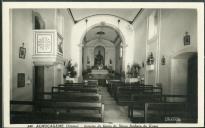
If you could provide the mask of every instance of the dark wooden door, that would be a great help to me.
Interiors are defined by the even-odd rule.
[[[198,92],[198,77],[197,66],[198,68],[197,63],[197,55],[193,55],[193,56],[189,58],[188,63],[188,82],[187,87],[188,101],[190,108],[190,110],[192,118],[197,119],[197,115],[198,101],[197,102],[198,96],[197,98]]]
[[[34,100],[41,99],[43,98],[43,94],[42,94],[44,91],[44,66],[35,66],[35,76],[34,89],[33,87],[34,93],[33,91],[34,96]]]

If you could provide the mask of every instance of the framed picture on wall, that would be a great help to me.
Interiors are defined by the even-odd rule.
[[[58,33],[57,43],[58,49],[57,49],[59,54],[62,55],[63,53],[63,37]]]
[[[25,73],[18,73],[17,76],[17,86],[18,88],[23,87],[25,87]]]
[[[19,58],[25,59],[26,53],[26,48],[22,47],[20,47],[19,52]]]

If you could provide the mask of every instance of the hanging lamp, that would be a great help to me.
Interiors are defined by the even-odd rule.
[[[86,19],[85,18],[86,26],[86,31],[84,41],[87,42],[87,24],[88,20]]]

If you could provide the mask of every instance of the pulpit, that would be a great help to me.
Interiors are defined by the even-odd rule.
[[[49,30],[43,29],[45,30],[33,30],[33,54],[32,59],[36,70],[39,70],[39,65],[42,69],[42,72],[44,73],[41,74],[44,82],[44,90],[42,90],[46,92],[50,91],[51,86],[56,85],[62,84],[63,82],[63,77],[62,79],[63,73],[63,37],[55,30]]]

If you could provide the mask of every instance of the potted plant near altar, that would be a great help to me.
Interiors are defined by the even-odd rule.
[[[75,69],[77,66],[77,64],[73,65],[71,61],[72,60],[69,60],[66,66],[67,72],[66,77],[66,81],[69,82],[73,82],[77,81],[75,80],[77,73]]]
[[[139,64],[138,63],[134,63],[132,66],[131,70],[132,76],[132,78],[138,78],[138,77],[140,74],[140,70],[141,68]]]
[[[128,65],[127,77],[125,81],[126,82],[132,83],[133,82],[138,82],[139,81],[138,78],[140,74],[140,70],[141,68],[139,64],[138,63],[134,63],[134,64],[130,66]]]

